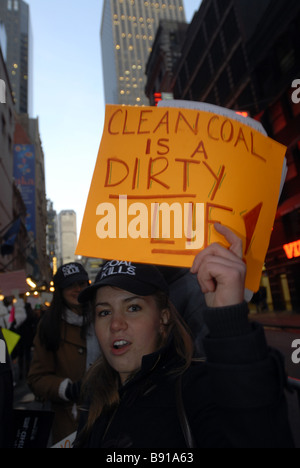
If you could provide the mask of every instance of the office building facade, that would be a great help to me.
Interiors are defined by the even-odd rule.
[[[170,73],[162,59],[159,48],[153,50],[147,88],[149,97],[155,93],[166,92],[173,93],[175,99],[205,102],[222,106],[241,112],[245,112],[262,123],[269,136],[287,147],[288,173],[278,209],[262,279],[262,288],[267,289],[267,301],[270,309],[300,311],[300,91],[296,89],[300,78],[300,0],[289,0],[288,7],[285,0],[204,0],[189,27],[182,45],[180,57],[171,70],[172,80],[167,80]],[[157,70],[154,81],[152,71]]]
[[[139,0],[104,0],[101,33],[101,40],[105,96],[106,104],[143,105],[150,105],[145,93],[145,87],[146,83],[145,70],[159,24],[161,19],[185,22],[185,16],[183,0],[161,0],[154,2]]]
[[[76,213],[72,210],[64,210],[59,213],[59,245],[60,255],[59,262],[58,266],[75,261],[75,252],[77,244],[77,236],[76,217]]]
[[[32,115],[32,74],[31,70],[32,66],[32,40],[30,22],[30,16],[29,5],[22,0],[0,0],[0,20],[5,26],[7,38],[7,58],[6,62],[12,88],[12,92],[16,110],[20,114],[27,114]]]

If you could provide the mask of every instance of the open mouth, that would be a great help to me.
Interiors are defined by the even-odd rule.
[[[116,350],[120,350],[130,345],[130,342],[129,342],[125,340],[118,340],[120,341],[115,341],[113,345],[113,348]]]

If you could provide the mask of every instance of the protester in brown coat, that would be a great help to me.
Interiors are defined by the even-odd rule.
[[[34,342],[34,355],[28,377],[28,383],[33,392],[40,401],[50,401],[55,415],[52,435],[54,445],[77,430],[77,408],[76,404],[79,398],[81,381],[87,369],[99,355],[99,347],[92,328],[89,324],[89,306],[79,304],[77,299],[79,294],[88,284],[88,276],[81,264],[73,263],[62,266],[54,277],[55,293],[50,307],[41,320]]]

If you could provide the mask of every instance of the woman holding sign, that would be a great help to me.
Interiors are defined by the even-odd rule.
[[[91,300],[93,306],[96,332],[103,354],[88,373],[84,387],[89,404],[83,413],[75,446],[89,448],[152,448],[259,447],[294,447],[287,415],[284,393],[285,378],[283,365],[279,353],[267,347],[263,330],[259,325],[251,325],[248,320],[248,309],[244,299],[244,290],[246,267],[242,259],[242,242],[229,229],[217,224],[215,229],[226,238],[230,245],[228,250],[217,244],[211,245],[196,257],[192,270],[206,296],[207,308],[203,313],[211,335],[203,341],[207,357],[207,362],[193,361],[193,341],[168,298],[168,287],[163,278],[155,267],[127,262],[112,261],[107,263],[97,277],[95,283],[80,294],[79,301]]]

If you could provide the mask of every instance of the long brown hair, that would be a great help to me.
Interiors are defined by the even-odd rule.
[[[104,355],[102,355],[89,370],[83,382],[82,391],[82,397],[90,402],[89,412],[87,422],[80,435],[76,445],[83,443],[87,439],[94,424],[104,410],[111,410],[119,404],[119,392],[120,382],[119,375],[108,363]],[[165,293],[159,291],[153,295],[159,311],[168,309],[169,313],[169,318],[168,322],[165,326],[165,331],[162,336],[158,348],[159,349],[166,345],[170,336],[173,336],[175,346],[177,354],[181,359],[183,363],[181,367],[171,372],[181,374],[190,367],[194,352],[194,348],[192,338],[187,326]]]

